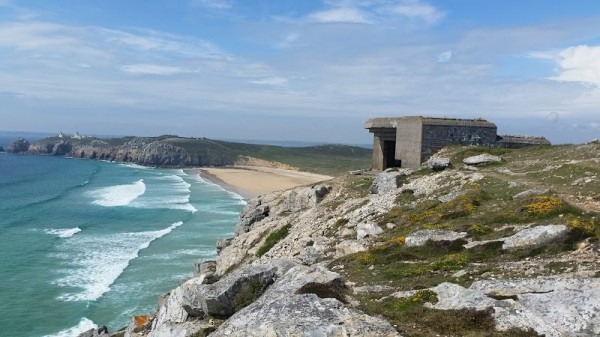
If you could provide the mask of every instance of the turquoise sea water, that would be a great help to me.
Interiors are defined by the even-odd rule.
[[[217,239],[231,235],[240,210],[244,204],[242,198],[204,180],[194,171],[155,169],[97,161],[0,153],[0,336],[74,336],[96,324],[107,325],[111,331],[125,326],[132,314],[150,313],[155,309],[158,297],[173,288],[192,275],[193,261],[216,258],[215,243]]]

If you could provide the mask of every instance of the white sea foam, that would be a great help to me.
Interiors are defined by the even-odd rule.
[[[85,317],[83,317],[77,325],[61,331],[57,333],[44,336],[47,337],[77,337],[82,333],[89,330],[98,328],[97,324],[96,324],[91,320]]]
[[[131,168],[136,169],[152,169],[152,167],[149,167],[136,164],[132,163],[120,163],[119,166]]]
[[[56,235],[61,238],[68,238],[82,231],[79,227],[74,227],[76,228],[60,229],[52,229],[54,228],[45,229],[44,232],[48,234],[55,235]]]
[[[141,196],[146,192],[146,186],[142,178],[139,180],[130,184],[111,186],[97,189],[89,192],[89,195],[97,199],[91,203],[105,207],[124,206],[128,205]]]
[[[162,230],[131,233],[122,233],[100,236],[77,236],[73,240],[65,241],[65,245],[61,248],[70,254],[57,254],[52,257],[59,259],[65,259],[66,269],[58,271],[64,275],[58,278],[54,283],[62,287],[77,288],[82,291],[63,294],[58,298],[64,301],[95,301],[110,289],[110,287],[128,266],[130,261],[138,256],[140,250],[147,248],[151,242],[169,233],[184,223],[178,222]]]
[[[167,175],[154,178],[159,183],[149,183],[148,193],[131,204],[130,207],[147,208],[162,208],[184,210],[194,213],[198,210],[190,203],[191,185],[178,175]]]
[[[151,256],[146,257],[145,260],[150,261],[171,261],[168,263],[175,263],[183,257],[187,257],[191,256],[197,259],[214,258],[216,254],[216,251],[214,247],[204,247],[206,248],[190,249],[186,249],[176,250],[168,253],[162,254],[155,254]]]

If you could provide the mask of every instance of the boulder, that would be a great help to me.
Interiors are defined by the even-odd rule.
[[[357,225],[356,229],[357,233],[357,238],[358,240],[363,239],[367,237],[372,238],[377,236],[382,233],[383,233],[383,229],[377,225],[373,224],[366,223]]]
[[[504,250],[527,247],[536,246],[547,243],[553,240],[557,239],[566,234],[568,230],[565,225],[543,225],[545,226],[540,226],[524,229],[511,236],[504,239],[504,243],[502,247]]]
[[[463,163],[467,165],[479,165],[497,162],[501,162],[503,160],[499,157],[484,153],[476,156],[473,156],[463,159]]]
[[[432,157],[428,159],[426,163],[429,168],[434,171],[440,171],[445,169],[449,167],[450,165],[450,160],[449,158],[441,157]]]
[[[216,261],[203,261],[194,263],[194,276],[197,277],[204,274],[204,284],[211,284],[217,281],[218,277],[215,276],[216,270]]]
[[[461,239],[467,236],[467,232],[458,232],[446,230],[420,230],[407,236],[405,240],[405,245],[408,247],[424,246],[428,241],[453,241]]]
[[[1,146],[0,147],[0,152],[5,152],[4,148]]]
[[[194,297],[198,287],[203,283],[205,277],[202,276],[190,279],[180,286],[171,291],[167,299],[163,301],[162,305],[159,308],[156,317],[153,322],[152,327],[153,331],[162,325],[168,322],[177,323],[181,323],[186,321],[190,315],[188,310],[183,307],[189,302],[189,299]]]
[[[12,153],[23,153],[28,151],[30,144],[26,139],[22,138],[18,138],[18,139],[10,143],[7,148],[7,152]]]
[[[596,315],[600,308],[600,280],[596,278],[563,278],[550,277],[546,278],[501,280],[488,280],[476,281],[468,288],[464,288],[458,285],[450,283],[443,283],[433,288],[438,297],[438,303],[425,305],[431,308],[445,310],[468,309],[482,310],[491,309],[498,330],[505,330],[516,328],[524,330],[533,329],[538,333],[550,337],[583,336],[595,336],[600,334],[600,316]]]
[[[401,186],[402,178],[412,172],[412,170],[406,169],[394,170],[396,171],[383,172],[377,175],[370,188],[370,192],[373,194],[383,194],[392,192],[397,190]]]
[[[291,269],[256,301],[235,314],[222,324],[211,336],[325,336],[399,336],[395,329],[387,322],[382,319],[368,316],[357,310],[346,307],[343,302],[344,298],[344,283],[339,275],[328,270],[322,266],[298,266]]]
[[[360,243],[356,241],[350,240],[344,240],[336,245],[335,250],[336,248],[336,257],[340,257],[359,252],[366,251],[367,249],[365,246]]]
[[[160,331],[166,323],[182,323],[192,319],[198,319],[208,315],[219,318],[227,318],[248,303],[245,302],[254,299],[249,296],[257,296],[275,281],[278,274],[280,275],[291,268],[294,264],[288,260],[274,260],[267,264],[243,267],[238,269],[212,284],[203,284],[204,275],[198,278],[191,279],[175,289],[159,309],[157,316],[153,323],[152,331]],[[155,333],[153,336],[162,336]]]

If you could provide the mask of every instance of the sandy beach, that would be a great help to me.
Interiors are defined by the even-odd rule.
[[[280,190],[284,190],[298,186],[310,184],[334,178],[329,176],[297,171],[254,166],[233,166],[235,167],[213,168],[200,168],[200,175],[210,181],[220,185],[226,189],[241,195],[247,200],[256,196]]]

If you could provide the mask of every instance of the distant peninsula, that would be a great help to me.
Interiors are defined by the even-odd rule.
[[[203,138],[188,138],[171,135],[166,135],[155,137],[132,137],[109,138],[87,137],[79,135],[68,137],[61,133],[57,136],[42,139],[32,143],[22,138],[13,141],[7,148],[7,152],[71,157],[129,163],[147,166],[166,168],[197,167],[216,167],[240,164],[281,168],[333,175],[337,175],[353,168],[370,166],[371,150],[353,146],[332,144],[303,147],[288,147],[230,142]]]

